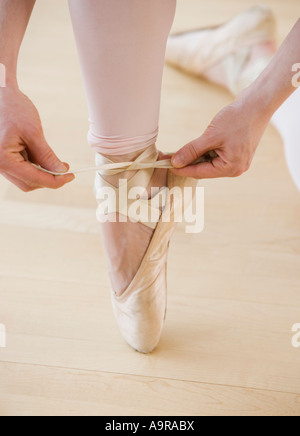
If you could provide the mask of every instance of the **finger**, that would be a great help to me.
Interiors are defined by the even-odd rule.
[[[42,167],[50,171],[60,173],[67,172],[69,167],[69,166],[60,161],[56,154],[54,152],[49,145],[43,135],[31,139],[28,146],[30,154],[31,159],[36,163]]]
[[[2,174],[5,178],[16,186],[24,192],[29,192],[33,191],[34,188],[31,187],[22,181],[14,177],[9,174],[3,172]]]
[[[191,142],[186,145],[174,155],[172,159],[172,163],[175,168],[182,168],[194,162],[199,158],[205,154],[217,148],[216,141],[212,138],[210,138],[206,133],[199,138]]]
[[[66,167],[67,171],[68,172],[70,168],[70,165],[68,163],[62,162],[65,167]]]
[[[22,161],[24,162],[15,162],[10,171],[9,167],[6,171],[8,173],[12,176],[22,181],[30,186],[34,188],[43,188],[58,189],[68,183],[72,182],[75,178],[74,174],[70,174],[63,176],[54,176],[43,172],[39,170],[32,165],[28,162]]]
[[[225,167],[223,162],[219,157],[211,162],[200,163],[202,164],[188,166],[182,169],[177,169],[171,170],[174,174],[185,177],[189,177],[197,179],[208,179],[225,177],[229,177],[230,173],[229,168]]]

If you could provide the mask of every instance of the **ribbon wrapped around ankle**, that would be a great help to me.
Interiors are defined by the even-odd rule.
[[[56,176],[61,176],[71,174],[76,174],[90,172],[98,172],[104,175],[113,175],[125,171],[134,171],[146,169],[174,169],[170,159],[166,159],[153,162],[141,162],[138,160],[134,162],[130,162],[112,163],[90,167],[77,169],[63,173],[49,171],[35,164],[32,164],[34,167],[46,173]],[[192,164],[195,165],[206,162],[210,162],[218,156],[215,151],[211,151],[203,156]]]

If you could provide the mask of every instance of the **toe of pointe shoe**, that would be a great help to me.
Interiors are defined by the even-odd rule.
[[[146,354],[153,352],[158,345],[160,340],[163,328],[165,315],[165,304],[162,300],[160,306],[157,301],[147,299],[142,303],[140,298],[138,303],[132,299],[126,303],[126,310],[122,309],[122,304],[115,301],[115,297],[113,295],[113,307],[118,326],[123,337],[128,344],[135,350],[141,353]]]
[[[129,318],[121,315],[117,308],[115,311],[119,328],[123,337],[129,346],[138,352],[144,354],[152,353],[157,347],[160,340],[163,327],[163,323],[161,319],[156,319],[144,313],[142,319],[142,312],[140,315],[136,314]],[[124,323],[128,324],[124,327]]]
[[[113,310],[121,333],[126,342],[135,350],[141,353],[146,354],[153,352],[159,343],[164,325],[167,304],[166,265],[160,269],[158,276],[153,275],[151,280],[146,277],[140,283],[139,287],[135,287],[134,292],[126,292],[119,297],[113,293],[112,298]],[[161,262],[165,264],[165,258]]]

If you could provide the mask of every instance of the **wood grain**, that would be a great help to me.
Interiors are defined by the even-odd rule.
[[[201,235],[186,235],[181,225],[172,242],[169,263],[169,301],[167,321],[161,343],[156,352],[148,356],[140,355],[129,348],[121,338],[112,315],[105,258],[95,217],[95,200],[93,196],[93,175],[79,175],[74,183],[58,191],[40,191],[26,195],[0,178],[0,320],[7,328],[7,348],[0,350],[0,416],[31,415],[210,415],[300,415],[300,350],[292,347],[292,326],[300,320],[300,197],[288,173],[281,139],[271,126],[264,136],[250,172],[237,180],[202,181],[206,191],[206,227]],[[19,69],[21,87],[32,99],[40,111],[47,139],[58,155],[75,167],[93,165],[93,154],[86,144],[87,110],[67,5],[59,0],[38,2],[22,50]],[[159,146],[164,151],[173,151],[200,135],[217,111],[232,100],[226,91],[166,66],[164,77]],[[179,0],[174,31],[221,23],[257,1]],[[274,9],[278,21],[279,42],[283,40],[299,14],[298,0],[263,0]]]

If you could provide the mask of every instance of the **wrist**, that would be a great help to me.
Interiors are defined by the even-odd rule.
[[[2,92],[6,90],[6,89],[17,90],[19,89],[16,74],[11,74],[4,64],[0,63],[0,91]]]
[[[1,87],[0,90],[0,100],[1,108],[3,104],[5,105],[14,100],[20,91],[17,85],[15,84],[7,84],[7,86],[5,87]]]
[[[17,73],[17,56],[13,56],[7,57],[9,56],[2,55],[0,58],[0,88],[2,89],[7,87],[9,88],[16,89],[18,88]]]
[[[259,120],[263,123],[268,123],[278,108],[273,98],[273,94],[271,90],[266,86],[262,85],[257,81],[249,87],[244,90],[236,99],[236,104],[239,105],[241,110],[254,119]]]

